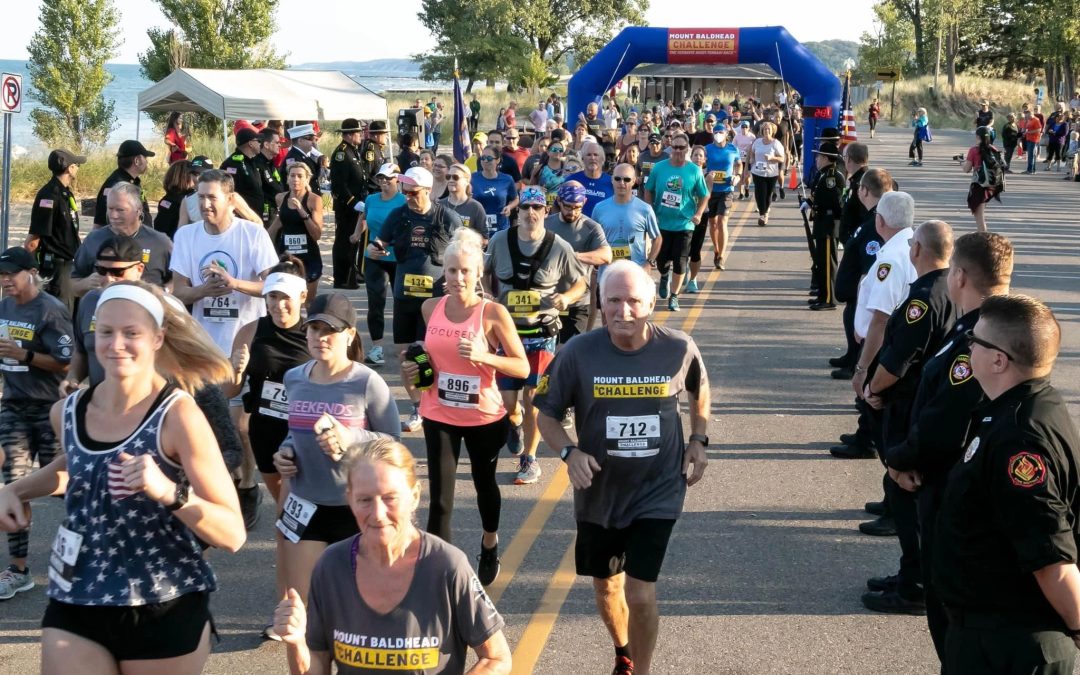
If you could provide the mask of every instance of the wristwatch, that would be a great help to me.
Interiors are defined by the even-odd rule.
[[[567,445],[560,450],[560,457],[562,461],[566,462],[569,455],[572,450],[580,450],[579,446],[571,445]]]
[[[709,437],[705,435],[697,434],[691,434],[689,438],[690,441],[696,441],[700,443],[707,448],[709,445]]]
[[[169,511],[176,511],[183,507],[188,501],[190,486],[186,481],[177,482],[176,490],[174,494],[174,502],[165,508]]]

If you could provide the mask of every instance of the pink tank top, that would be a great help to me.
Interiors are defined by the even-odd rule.
[[[497,389],[495,368],[475,363],[459,356],[458,344],[461,337],[485,340],[483,328],[483,312],[487,299],[478,303],[467,320],[460,324],[449,320],[444,311],[447,298],[443,296],[436,306],[427,325],[424,344],[435,371],[435,383],[421,394],[420,413],[425,418],[457,426],[479,426],[496,422],[506,414],[501,394]]]

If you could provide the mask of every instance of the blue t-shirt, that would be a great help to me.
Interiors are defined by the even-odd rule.
[[[509,228],[509,218],[501,213],[505,206],[519,196],[516,184],[512,177],[504,173],[498,173],[494,179],[487,178],[480,172],[473,172],[471,179],[473,198],[480,202],[486,214],[487,220],[488,237],[497,232]]]
[[[380,191],[365,197],[365,216],[369,232],[368,241],[379,238],[385,241],[382,230],[383,226],[390,212],[397,208],[405,206],[405,196],[399,192],[388,200],[384,200]],[[393,250],[388,248],[388,256],[379,259],[391,262],[396,260]],[[365,257],[372,258],[367,252],[365,246]]]
[[[613,260],[624,259],[628,253],[630,261],[640,265],[646,263],[648,251],[647,247],[648,241],[659,237],[660,233],[656,217],[651,207],[644,201],[636,197],[624,204],[618,204],[613,196],[597,204],[593,212],[593,219],[600,223],[613,253]],[[604,266],[598,272],[602,275]]]
[[[655,164],[644,187],[652,194],[652,202],[661,231],[692,231],[696,228],[692,220],[697,210],[697,199],[708,196],[708,191],[701,168],[691,162],[685,162],[681,167],[674,167],[668,159]]]
[[[596,205],[614,195],[614,189],[612,179],[608,174],[602,173],[599,178],[594,179],[587,177],[583,170],[566,177],[566,181],[577,181],[583,185],[587,196],[587,200],[583,208],[583,214],[588,217],[593,217],[593,211]]]
[[[735,165],[739,160],[739,151],[733,144],[728,143],[721,147],[714,143],[710,143],[706,148],[706,170],[714,174],[713,193],[733,192],[734,188],[732,180]]]

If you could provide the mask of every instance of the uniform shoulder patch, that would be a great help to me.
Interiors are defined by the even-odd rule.
[[[835,188],[836,186],[836,182],[835,178],[831,177],[826,178],[825,183],[827,188]]]
[[[910,300],[905,311],[905,316],[907,324],[914,324],[924,318],[928,310],[928,307],[926,303],[920,300]]]
[[[880,281],[884,281],[888,276],[891,271],[892,266],[891,263],[880,263],[877,267],[876,274],[876,278]]]
[[[545,374],[540,377],[535,389],[535,394],[543,395],[547,393],[549,389],[549,384],[550,374]]]
[[[337,151],[334,156],[334,160],[340,162],[340,161],[344,161],[345,157],[345,153],[342,151]]]
[[[881,248],[881,244],[875,240],[871,240],[866,244],[865,250],[867,255],[876,256],[879,252]]]
[[[1008,460],[1008,470],[1009,478],[1013,485],[1022,488],[1032,488],[1045,483],[1047,471],[1043,457],[1034,453],[1025,451],[1016,454]]]
[[[365,161],[370,162],[374,160],[375,159],[375,155],[374,151],[370,150],[369,150],[365,152]]]
[[[971,379],[973,372],[970,363],[970,356],[967,354],[960,354],[954,360],[951,366],[949,375],[950,383],[954,386],[964,383]]]

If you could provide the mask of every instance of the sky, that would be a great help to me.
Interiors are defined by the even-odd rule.
[[[396,0],[392,2],[375,2],[371,0],[323,0],[314,4],[324,16],[310,22],[311,0],[280,0],[275,45],[279,51],[289,52],[288,64],[333,61],[362,61],[383,58],[405,58],[433,47],[431,36],[416,17],[421,5],[420,0]],[[744,25],[783,25],[801,42],[834,39],[857,40],[862,32],[871,30],[873,21],[872,0],[850,0],[846,4],[842,22],[835,12],[814,11],[806,0],[769,0],[766,21],[756,21],[752,12],[738,12]],[[116,63],[137,63],[138,54],[149,47],[146,29],[156,26],[165,27],[166,23],[155,2],[148,0],[113,0],[122,15],[123,40]],[[0,59],[27,59],[26,46],[37,29],[40,0],[22,1],[4,0],[0,15],[5,25],[5,38],[0,49]],[[698,3],[672,3],[665,0],[653,0],[646,15],[649,25],[673,27],[728,27],[701,23],[702,6]],[[310,37],[313,26],[319,33],[318,40]],[[375,31],[374,26],[386,27]]]

